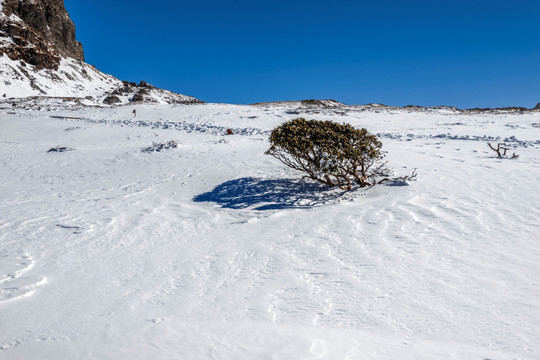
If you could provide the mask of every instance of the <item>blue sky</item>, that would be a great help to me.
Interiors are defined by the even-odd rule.
[[[122,79],[136,82],[144,80],[156,86],[193,96],[207,102],[248,103],[267,101],[332,98],[349,104],[383,103],[400,106],[411,104],[429,106],[445,104],[461,107],[535,106],[540,100],[540,0],[499,1],[495,0],[413,1],[378,0],[362,1],[281,1],[219,1],[209,0],[189,1],[65,0],[65,4],[76,26],[78,39],[84,46],[86,61],[103,71]]]

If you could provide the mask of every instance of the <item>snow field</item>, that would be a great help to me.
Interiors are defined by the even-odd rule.
[[[298,181],[299,176],[265,154],[269,131],[282,122],[300,116],[287,113],[287,107],[258,107],[211,104],[184,106],[137,106],[137,119],[130,119],[133,107],[64,109],[0,112],[0,121],[0,292],[0,358],[53,358],[281,359],[536,359],[540,348],[538,258],[540,152],[538,128],[540,114],[480,115],[392,112],[348,112],[347,116],[323,114],[304,117],[347,122],[389,135],[381,139],[390,165],[402,176],[418,167],[418,178],[408,186],[381,185],[348,193]],[[484,142],[485,137],[509,139],[519,159],[497,159]],[[148,154],[140,152],[145,146],[174,139],[180,147]],[[49,148],[61,145],[75,149],[64,153],[46,153]],[[225,129],[232,128],[237,135],[224,136]],[[66,121],[49,115],[81,118]]]

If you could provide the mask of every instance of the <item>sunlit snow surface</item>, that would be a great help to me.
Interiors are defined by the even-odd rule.
[[[76,97],[79,104],[86,105],[103,105],[108,96],[115,94],[117,102],[125,104],[130,102],[138,90],[144,90],[144,101],[159,104],[170,104],[200,102],[192,97],[156,88],[148,84],[143,87],[126,87],[129,83],[121,81],[112,76],[101,72],[91,65],[71,58],[62,58],[57,70],[40,68],[19,60],[11,60],[5,53],[0,59],[0,99],[4,100],[11,98],[25,99],[31,96],[50,97],[65,97],[69,98]],[[12,42],[12,39],[0,37],[0,47]],[[0,12],[0,18],[5,15]]]
[[[350,109],[345,115],[323,110],[321,114],[291,114],[289,107],[257,107],[228,105],[136,106],[137,117],[132,119],[133,106],[106,109],[63,106],[52,103],[26,110],[3,103],[0,112],[0,359],[492,359],[540,359],[540,186],[540,113],[466,115],[449,112],[365,111]],[[396,175],[407,175],[418,167],[418,178],[407,186],[379,185],[346,193],[299,180],[300,176],[265,153],[270,129],[297,116],[350,123],[379,134]],[[511,146],[519,159],[498,159],[485,143],[499,139]],[[154,143],[164,143],[174,139],[179,147],[155,152],[140,152]],[[64,152],[47,152],[57,146],[71,148]],[[229,127],[237,134],[224,136]]]

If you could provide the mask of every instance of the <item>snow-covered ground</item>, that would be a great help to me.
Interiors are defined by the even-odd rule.
[[[51,104],[35,108],[0,106],[0,359],[350,359],[540,359],[540,113],[466,115],[448,111],[412,112],[397,110],[334,112],[328,109],[305,117],[349,123],[380,134],[389,163],[397,175],[407,175],[418,167],[418,179],[407,186],[380,185],[351,192],[329,190],[317,184],[299,181],[299,175],[264,153],[270,129],[299,115],[286,106],[188,105],[97,108]],[[487,143],[503,139],[520,158],[498,159]],[[140,152],[154,143],[163,143],[174,140],[179,147],[155,152]],[[67,147],[69,152],[47,152],[56,146]],[[235,135],[225,136],[226,128],[234,129]]]

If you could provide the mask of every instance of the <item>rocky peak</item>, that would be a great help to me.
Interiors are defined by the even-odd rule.
[[[16,98],[30,98],[36,96],[62,98],[77,98],[82,105],[108,105],[136,103],[187,104],[202,102],[192,97],[156,88],[143,81],[138,84],[122,81],[110,75],[104,74],[94,67],[85,63],[82,45],[75,38],[75,27],[64,6],[64,0],[0,0],[0,101]]]
[[[58,69],[61,57],[84,61],[83,45],[75,39],[75,27],[65,8],[63,0],[0,0],[0,56],[6,54],[11,60],[22,60],[39,68]]]

